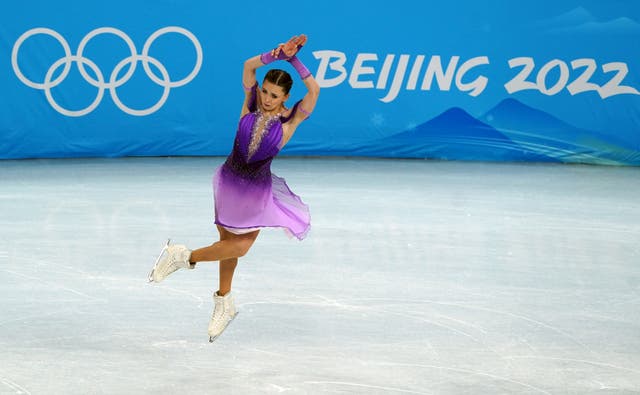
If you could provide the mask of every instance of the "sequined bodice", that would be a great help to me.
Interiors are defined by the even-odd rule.
[[[249,160],[255,155],[259,148],[265,134],[269,133],[272,127],[276,122],[280,122],[281,114],[272,115],[268,115],[261,112],[257,110],[256,115],[252,129],[251,134],[247,155],[247,160]]]
[[[270,176],[270,164],[274,157],[279,153],[282,136],[282,123],[279,115],[271,116],[266,115],[258,111],[244,114],[240,121],[234,143],[234,147],[225,164],[232,169],[237,175],[252,179]]]

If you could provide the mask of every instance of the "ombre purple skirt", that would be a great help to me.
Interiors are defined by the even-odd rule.
[[[262,228],[282,228],[300,240],[304,239],[310,228],[310,216],[308,206],[289,188],[284,179],[271,173],[270,166],[273,159],[279,152],[282,138],[282,124],[291,119],[297,107],[296,105],[288,118],[278,116],[268,119],[256,109],[254,103],[251,103],[254,111],[243,116],[239,124],[232,151],[223,165],[216,170],[213,179],[213,187],[215,206],[215,223],[226,228],[233,233],[239,234]]]

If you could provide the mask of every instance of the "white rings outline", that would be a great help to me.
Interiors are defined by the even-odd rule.
[[[135,45],[129,36],[121,30],[111,27],[103,27],[92,30],[80,42],[76,55],[72,54],[69,44],[62,35],[52,29],[40,27],[31,29],[22,34],[15,42],[12,52],[12,64],[15,74],[22,83],[34,89],[43,90],[48,101],[55,110],[64,115],[72,117],[77,117],[87,115],[97,108],[101,102],[107,88],[115,105],[129,115],[142,116],[152,114],[161,108],[168,98],[171,88],[184,86],[193,80],[199,72],[202,65],[203,53],[200,43],[196,36],[186,29],[176,26],[169,26],[157,30],[149,36],[143,47],[142,54],[138,54]],[[196,62],[191,72],[183,79],[176,81],[171,81],[168,71],[159,60],[149,55],[150,48],[157,38],[168,33],[178,33],[188,38],[192,43],[196,51]],[[58,41],[64,50],[65,56],[59,59],[50,66],[42,83],[35,82],[28,79],[19,68],[18,59],[19,49],[28,38],[38,34],[49,35]],[[138,61],[142,63],[145,73],[155,83],[164,88],[160,100],[148,108],[140,110],[133,109],[125,105],[117,95],[116,89],[126,83],[135,72]],[[81,76],[91,85],[99,89],[93,102],[85,108],[80,110],[68,110],[59,105],[54,99],[51,93],[51,89],[61,84],[69,73],[73,62],[77,63]],[[104,75],[97,65],[89,59],[83,56],[85,48],[91,39],[100,34],[112,34],[122,39],[129,48],[131,55],[119,62],[112,71],[107,82]],[[129,70],[118,80],[118,74],[125,65],[130,65]],[[64,64],[64,68],[61,73],[56,79],[52,80],[54,72]],[[161,74],[160,79],[150,67],[149,63],[153,64]],[[95,79],[85,69],[85,63],[95,74]]]

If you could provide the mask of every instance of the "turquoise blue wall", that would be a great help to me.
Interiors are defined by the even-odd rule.
[[[640,2],[632,1],[567,0],[562,2],[462,1],[448,2],[410,1],[298,2],[292,7],[255,1],[235,2],[221,6],[219,2],[115,0],[107,3],[39,0],[4,4],[0,19],[0,158],[103,156],[226,155],[230,149],[243,99],[241,76],[243,61],[299,33],[306,33],[310,40],[299,55],[323,87],[318,106],[284,150],[285,155],[342,155],[480,160],[532,161],[640,165]],[[295,83],[290,104],[304,95],[303,84]],[[291,70],[287,63],[273,65]]]

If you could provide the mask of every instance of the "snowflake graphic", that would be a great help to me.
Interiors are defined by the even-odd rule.
[[[379,113],[374,113],[371,118],[371,122],[374,126],[378,127],[383,125],[385,123],[385,119],[383,115]]]

